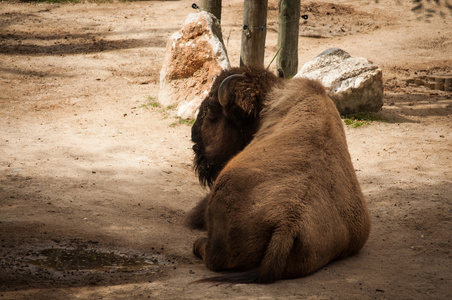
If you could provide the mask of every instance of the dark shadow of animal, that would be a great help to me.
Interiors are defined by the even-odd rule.
[[[211,191],[192,211],[187,221],[189,228],[206,228],[208,237],[198,239],[194,244],[194,254],[203,259],[209,269],[216,271],[234,270],[239,272],[208,278],[202,281],[249,283],[270,283],[280,279],[297,278],[311,273],[332,261],[355,254],[362,248],[368,237],[370,229],[370,220],[364,199],[349,154],[342,122],[333,102],[328,98],[322,85],[318,81],[299,79],[283,80],[262,68],[233,68],[222,73],[215,81],[210,93],[202,103],[197,119],[192,128],[193,149],[195,153],[195,167],[201,183],[210,187]]]

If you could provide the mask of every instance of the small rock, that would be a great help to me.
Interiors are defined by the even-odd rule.
[[[381,68],[377,65],[364,58],[354,58],[348,53],[338,48],[330,48],[319,55],[311,61],[306,63],[294,77],[305,77],[313,79],[319,79],[328,90],[328,94],[335,104],[341,115],[361,112],[376,112],[380,110],[383,105],[383,87],[382,72]]]

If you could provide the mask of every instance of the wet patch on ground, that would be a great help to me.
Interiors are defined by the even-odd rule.
[[[139,257],[138,255],[128,256],[121,254],[117,254],[113,252],[101,252],[95,249],[61,249],[52,248],[39,251],[41,257],[37,259],[32,259],[28,261],[31,264],[51,270],[62,271],[77,270],[89,270],[98,271],[117,270],[131,272],[153,267],[155,269],[159,269],[159,264],[163,264],[155,257]]]
[[[8,255],[8,251],[2,251],[2,260],[0,264],[0,268],[10,271],[1,273],[0,280],[0,290],[7,291],[33,288],[56,287],[62,287],[112,285],[118,282],[125,283],[152,282],[156,276],[161,276],[163,271],[168,268],[176,268],[176,259],[168,257],[160,252],[156,253],[131,254],[91,247],[87,248],[75,247],[59,248],[31,249],[25,249]]]

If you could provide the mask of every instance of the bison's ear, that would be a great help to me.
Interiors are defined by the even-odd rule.
[[[231,82],[239,78],[243,78],[245,76],[241,74],[233,74],[224,79],[220,85],[218,91],[218,100],[222,107],[226,108],[230,102],[231,96]]]
[[[285,74],[283,70],[284,69],[278,68],[277,71],[277,77],[280,78],[285,78]]]
[[[253,109],[253,104],[247,97],[243,97],[243,92],[241,92],[242,88],[238,87],[237,80],[246,78],[243,74],[233,74],[224,79],[220,85],[218,91],[218,100],[220,104],[223,108],[223,112],[226,118],[237,127],[241,128],[244,124],[249,118]],[[254,99],[254,95],[250,97]]]

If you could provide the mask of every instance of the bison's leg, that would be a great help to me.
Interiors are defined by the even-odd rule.
[[[193,246],[193,251],[194,255],[203,260],[207,267],[213,271],[219,271],[227,269],[231,269],[230,265],[230,253],[226,252],[224,248],[213,245],[209,239],[204,237],[205,238],[200,238],[196,240]]]
[[[204,237],[205,238],[200,238],[197,240],[195,242],[193,246],[193,252],[195,256],[204,260],[205,261],[206,248],[208,240],[208,239]]]
[[[208,201],[210,195],[208,195],[200,201],[192,210],[189,214],[186,221],[186,225],[191,229],[197,229],[204,230],[206,229],[205,220],[205,214]]]

